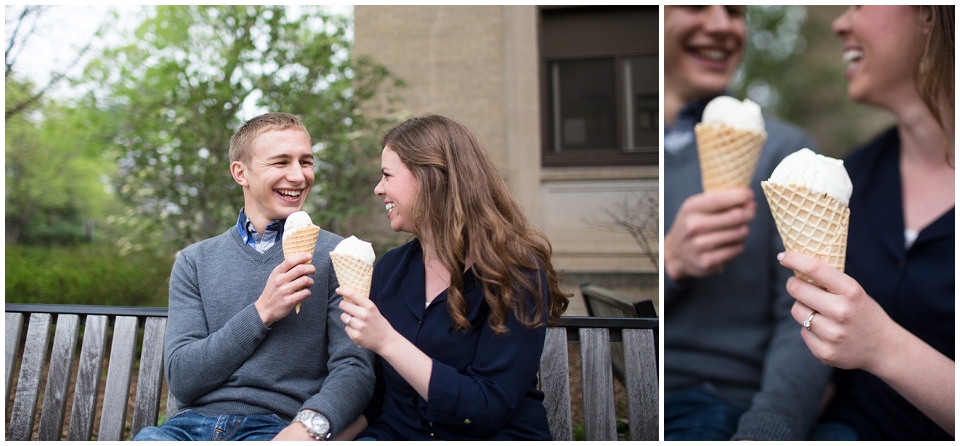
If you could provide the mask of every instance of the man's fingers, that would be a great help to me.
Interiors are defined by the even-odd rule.
[[[700,212],[713,213],[720,212],[732,208],[745,206],[749,203],[753,202],[754,194],[750,188],[736,188],[726,189],[705,194],[701,194],[690,197],[685,203],[691,210]]]

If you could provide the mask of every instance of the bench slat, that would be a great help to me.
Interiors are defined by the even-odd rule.
[[[23,322],[23,313],[5,313],[5,371],[6,369],[5,404],[9,402],[13,372],[14,366],[18,355]]]
[[[586,441],[617,441],[616,426],[616,418],[613,387],[613,375],[611,363],[610,336],[608,329],[586,328],[579,329],[583,393],[584,430]]]
[[[47,348],[49,344],[49,330],[51,323],[51,315],[44,313],[33,313],[30,318],[19,377],[17,385],[7,437],[8,440],[22,441],[31,439],[42,371],[46,358]]]
[[[569,378],[567,341],[566,329],[562,328],[548,328],[540,365],[540,385],[545,398],[543,403],[547,411],[548,423],[553,441],[572,441],[572,421]]]
[[[659,392],[657,363],[656,358],[655,339],[651,330],[628,329],[623,331],[623,342],[625,354],[626,379],[625,383],[627,391],[628,409],[628,418],[630,429],[630,439],[634,441],[656,441],[659,437]]]
[[[137,317],[118,316],[114,324],[114,331],[104,395],[98,440],[103,441],[118,441],[122,440],[130,388],[130,381],[135,353],[135,347],[137,336]]]
[[[50,360],[46,385],[38,428],[38,441],[59,441],[62,434],[67,397],[79,330],[79,316],[75,315],[62,314],[57,317],[56,330]]]
[[[179,408],[179,404],[173,394],[169,391],[169,387],[168,385],[167,402],[165,412],[165,419],[168,420],[176,414]]]
[[[91,440],[101,379],[101,373],[106,344],[106,335],[108,324],[108,316],[98,315],[88,315],[86,319],[79,362],[70,421],[68,427],[67,439],[71,441],[87,441]]]
[[[140,430],[147,426],[155,426],[158,420],[163,374],[164,335],[166,326],[166,318],[148,317],[145,324],[140,365],[132,423],[131,437],[135,437]]]

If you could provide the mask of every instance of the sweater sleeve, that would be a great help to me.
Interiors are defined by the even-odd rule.
[[[219,387],[250,357],[265,337],[269,329],[264,325],[252,303],[239,311],[221,328],[213,332],[208,330],[201,298],[196,264],[189,250],[185,250],[175,261],[170,280],[168,319],[165,340],[165,361],[166,377],[171,391],[181,404],[188,405],[197,399]]]
[[[340,318],[342,311],[339,307],[342,297],[332,292],[339,286],[335,276],[332,272],[332,263],[328,258],[322,267],[330,269],[328,288],[332,294],[327,302],[327,347],[329,359],[327,363],[329,374],[324,381],[320,391],[305,402],[302,408],[314,410],[325,415],[331,423],[331,433],[336,434],[351,423],[361,414],[372,397],[375,383],[375,375],[373,369],[374,355],[371,351],[358,347],[345,332],[345,325]]]

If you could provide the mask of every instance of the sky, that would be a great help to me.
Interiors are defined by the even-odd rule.
[[[35,26],[25,45],[16,55],[14,71],[33,80],[38,86],[47,84],[52,73],[71,63],[75,59],[81,48],[90,42],[98,26],[108,17],[111,10],[117,9],[122,17],[133,17],[134,8],[98,5],[75,6],[48,6],[36,21],[27,23]],[[5,5],[5,45],[9,42],[17,18],[22,10],[22,6]],[[68,88],[62,83],[49,93],[54,96],[69,95]],[[87,54],[86,60],[107,42],[112,40],[108,35],[104,41],[97,40],[95,45]],[[83,66],[82,62],[67,74],[78,75]],[[22,37],[28,30],[26,26],[18,30]]]

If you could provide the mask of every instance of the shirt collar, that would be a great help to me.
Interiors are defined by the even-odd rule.
[[[252,223],[245,214],[244,209],[242,207],[239,213],[236,227],[239,235],[245,244],[250,246],[260,252],[264,252],[274,244],[281,241],[285,220],[275,220],[268,224],[264,233],[263,237],[260,236]]]
[[[702,120],[703,112],[707,104],[714,97],[702,99],[695,99],[685,104],[681,109],[673,126],[664,126],[664,147],[666,150],[674,153],[687,146],[694,141],[695,137],[694,126]]]

